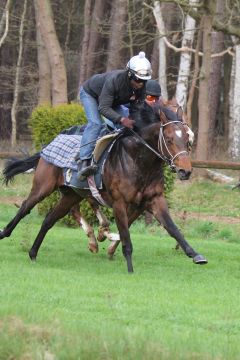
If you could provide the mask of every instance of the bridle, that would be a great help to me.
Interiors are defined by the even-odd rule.
[[[159,152],[162,156],[163,157],[165,162],[168,163],[168,164],[172,170],[176,170],[176,167],[174,163],[175,159],[181,155],[182,154],[188,154],[190,153],[186,150],[180,151],[176,154],[174,155],[172,155],[167,145],[164,135],[164,128],[169,125],[175,123],[180,123],[183,125],[187,125],[180,120],[176,120],[172,121],[168,121],[167,123],[161,124],[159,132],[158,144],[158,148]],[[163,146],[165,146],[165,148],[169,156],[170,157],[165,156],[163,150]]]
[[[157,151],[151,146],[139,135],[133,130],[128,128],[138,140],[158,157],[169,165],[170,168],[174,171],[176,171],[176,167],[174,163],[175,159],[181,155],[182,154],[189,154],[189,152],[185,150],[181,151],[174,155],[172,155],[167,145],[164,135],[164,128],[169,125],[176,123],[180,123],[187,126],[188,125],[184,123],[180,120],[176,120],[172,121],[169,121],[166,123],[160,125],[158,140],[158,151]],[[165,146],[169,156],[165,156],[164,153],[163,146]]]

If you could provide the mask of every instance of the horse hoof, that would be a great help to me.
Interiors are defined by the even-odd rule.
[[[36,255],[32,253],[31,252],[30,250],[29,254],[29,258],[30,256],[31,261],[35,262],[36,260]]]
[[[196,265],[197,264],[201,265],[206,264],[208,263],[207,259],[203,257],[203,256],[199,254],[200,255],[196,255],[193,259],[193,261]]]
[[[0,230],[0,240],[4,238],[3,232],[4,231]]]
[[[98,253],[98,246],[94,244],[89,244],[88,248],[90,252],[94,253]]]
[[[106,240],[107,237],[102,233],[99,233],[97,239],[98,242],[102,242]]]

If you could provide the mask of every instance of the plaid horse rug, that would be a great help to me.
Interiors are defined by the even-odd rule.
[[[62,168],[66,168],[74,170],[77,170],[77,164],[75,159],[79,152],[82,136],[80,135],[72,135],[60,134],[49,144],[41,151],[41,157],[46,161],[58,167]]]

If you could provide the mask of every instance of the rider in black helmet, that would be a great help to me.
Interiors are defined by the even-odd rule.
[[[157,80],[156,80],[151,79],[147,81],[146,86],[146,97],[145,99],[148,104],[152,104],[153,103],[158,102],[161,96],[161,89],[160,85]]]

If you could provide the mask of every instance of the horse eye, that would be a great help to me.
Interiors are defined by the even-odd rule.
[[[172,144],[173,142],[173,138],[171,137],[166,137],[165,140],[168,145]]]

